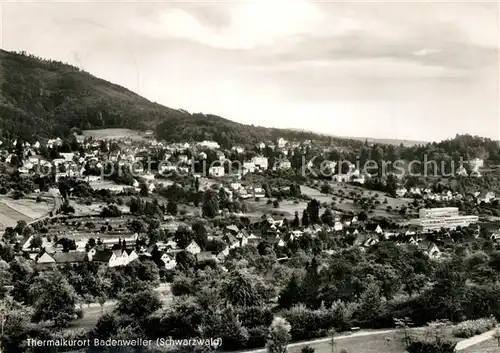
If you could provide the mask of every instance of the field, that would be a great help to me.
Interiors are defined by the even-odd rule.
[[[364,336],[353,334],[353,337],[339,338],[335,340],[335,352],[341,352],[344,347],[348,352],[365,353],[405,353],[405,349],[404,346],[400,340],[396,339],[393,332],[385,332],[383,333],[376,333]],[[331,341],[323,341],[316,343],[310,344],[311,347],[315,349],[317,353],[328,353],[332,352]],[[302,346],[296,347],[289,348],[289,353],[300,353]]]
[[[0,231],[8,227],[12,227],[16,225],[18,221],[22,220],[29,222],[42,217],[50,212],[53,207],[53,202],[52,198],[42,198],[43,202],[38,203],[35,201],[35,197],[31,197],[18,200],[11,199],[3,196],[0,200]]]
[[[302,193],[316,199],[322,203],[324,202],[331,203],[333,199],[331,198],[335,197],[336,201],[335,207],[346,212],[351,211],[356,212],[360,212],[361,208],[353,203],[353,199],[348,195],[352,192],[357,194],[361,194],[363,198],[370,198],[373,196],[381,203],[373,211],[372,216],[378,216],[392,218],[402,218],[396,213],[390,213],[386,211],[387,206],[391,206],[393,209],[400,208],[403,206],[407,206],[412,200],[407,198],[394,198],[384,194],[385,193],[365,189],[361,187],[343,183],[331,183],[333,195],[322,194],[319,190],[306,186],[301,186]],[[342,200],[337,194],[341,191],[345,196]],[[387,205],[382,203],[387,199]]]
[[[112,128],[110,129],[84,130],[82,132],[85,137],[91,137],[97,139],[106,139],[104,138],[112,139],[129,138],[133,140],[138,141],[143,140],[144,138],[139,131],[132,130],[128,129]]]
[[[245,203],[248,207],[248,211],[245,215],[253,219],[258,219],[264,214],[276,213],[288,218],[292,218],[297,210],[300,218],[302,216],[302,212],[307,206],[307,202],[301,201],[297,204],[290,200],[284,200],[279,203],[279,208],[274,208],[272,204],[267,204],[267,198],[263,198],[258,201],[251,199],[246,200]]]

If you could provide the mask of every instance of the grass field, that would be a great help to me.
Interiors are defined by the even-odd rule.
[[[263,198],[258,201],[251,199],[244,201],[248,208],[248,213],[245,215],[253,219],[257,219],[261,217],[264,213],[267,214],[273,213],[282,214],[286,217],[289,218],[293,217],[296,210],[301,218],[303,210],[307,207],[307,202],[301,201],[297,204],[290,200],[284,200],[279,203],[279,208],[274,208],[272,204],[267,204],[267,198]]]
[[[381,334],[375,334],[368,336],[357,336],[335,340],[334,348],[335,348],[334,352],[341,352],[343,347],[350,353],[405,353],[406,351],[401,341],[394,337],[394,333],[383,333]],[[332,353],[332,347],[330,342],[321,342],[319,343],[310,344],[311,347],[315,349],[316,353]],[[289,353],[300,353],[302,346],[299,347],[293,347],[289,349]],[[386,337],[391,340],[386,340]]]
[[[117,129],[107,129],[85,130],[81,131],[85,137],[91,137],[97,139],[104,139],[106,138],[110,139],[129,138],[133,140],[139,141],[145,139],[141,134],[141,132],[133,130],[116,128]]]
[[[3,196],[0,200],[0,231],[8,227],[12,227],[16,225],[18,221],[22,220],[29,222],[44,216],[52,210],[53,204],[52,200],[45,198],[42,202],[38,203],[36,202],[34,197],[27,198],[18,200],[14,200]]]
[[[373,211],[372,216],[378,216],[398,219],[403,218],[397,213],[390,213],[386,211],[387,206],[391,206],[394,209],[406,206],[412,201],[412,199],[402,198],[395,198],[385,195],[384,193],[365,189],[361,187],[343,183],[337,183],[331,183],[333,195],[322,194],[319,190],[306,186],[301,186],[302,193],[321,202],[331,203],[333,201],[332,197],[335,197],[336,201],[335,207],[345,212],[352,211],[356,213],[360,212],[361,208],[353,203],[353,199],[348,195],[353,192],[365,198],[370,198],[374,196],[380,203]],[[346,196],[342,199],[337,195],[335,195],[341,191]],[[387,204],[383,204],[384,200],[387,200]]]

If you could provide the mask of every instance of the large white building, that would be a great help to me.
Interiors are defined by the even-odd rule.
[[[420,209],[419,212],[419,218],[412,220],[412,223],[416,225],[424,231],[438,230],[443,228],[446,229],[454,229],[458,227],[465,227],[478,222],[478,216],[470,215],[460,215],[457,207],[448,207],[446,208]]]

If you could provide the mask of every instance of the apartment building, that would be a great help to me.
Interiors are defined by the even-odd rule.
[[[454,229],[458,227],[465,227],[478,222],[478,216],[470,215],[460,215],[457,207],[448,207],[446,208],[420,209],[419,212],[419,218],[412,220],[413,224],[418,226],[421,230],[426,231],[438,230],[442,228],[447,229]]]

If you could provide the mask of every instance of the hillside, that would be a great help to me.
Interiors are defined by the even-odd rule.
[[[105,128],[154,129],[159,138],[170,141],[214,139],[226,146],[242,143],[253,143],[258,141],[275,139],[279,137],[303,139],[320,139],[342,145],[359,145],[359,141],[323,136],[308,132],[274,129],[244,125],[213,115],[191,114],[184,110],[171,109],[150,101],[122,87],[98,78],[73,66],[50,60],[46,60],[30,55],[9,52],[0,50],[0,137],[31,139],[56,135],[61,136],[67,135],[73,127],[87,130]]]

